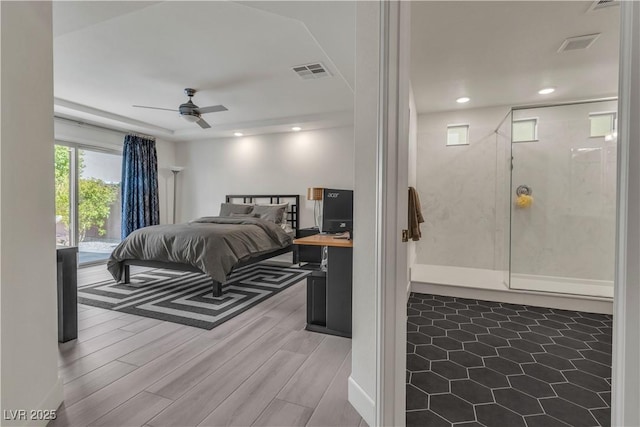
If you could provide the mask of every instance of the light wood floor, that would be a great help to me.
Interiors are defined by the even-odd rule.
[[[60,345],[59,358],[60,374],[64,381],[65,402],[58,412],[58,418],[48,426],[236,426],[365,426],[364,422],[347,401],[347,379],[351,369],[351,341],[343,338],[304,331],[306,312],[306,289],[303,281],[210,331],[86,306],[79,305],[79,340]],[[81,269],[78,276],[80,285],[108,278],[105,265]]]

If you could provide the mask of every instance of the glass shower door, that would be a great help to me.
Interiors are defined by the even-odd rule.
[[[615,251],[616,165],[617,143],[615,125],[617,101],[607,101],[514,110],[512,118],[511,233],[510,268],[510,288],[601,297],[613,297],[613,283]]]

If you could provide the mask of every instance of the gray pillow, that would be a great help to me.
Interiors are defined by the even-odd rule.
[[[288,202],[283,204],[263,205],[257,205],[253,206],[251,213],[258,214],[260,218],[273,222],[279,225],[285,221],[285,214],[288,207]]]
[[[254,218],[258,218],[261,216],[258,214],[250,213],[246,214],[240,213],[236,213],[232,212],[230,215],[230,217],[235,217]]]
[[[253,205],[240,204],[226,203],[221,204],[220,212],[219,216],[224,217],[231,216],[232,213],[241,214],[247,214],[251,212]]]

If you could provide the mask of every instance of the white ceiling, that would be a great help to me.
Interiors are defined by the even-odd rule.
[[[231,135],[235,130],[250,134],[290,130],[290,126],[299,125],[306,129],[344,124],[352,121],[355,50],[355,4],[351,2],[233,2],[229,1],[195,2],[54,2],[54,86],[57,115],[123,128],[142,131],[173,140],[197,139]],[[133,108],[133,104],[175,108],[187,99],[183,91],[187,86],[198,90],[193,100],[199,106],[224,104],[230,111],[203,115],[213,128],[205,130],[180,118],[177,113]],[[324,63],[334,77],[318,80],[301,80],[290,67],[318,61]]]
[[[56,115],[152,134],[172,140],[198,139],[232,135],[235,131],[251,134],[287,131],[296,124],[308,129],[347,124],[352,120],[355,67],[355,2],[347,1],[167,1],[163,2],[111,1],[54,1],[54,56]],[[411,78],[419,113],[499,105],[517,105],[610,96],[617,93],[618,43],[618,6],[588,13],[591,1],[412,2],[412,27]],[[213,128],[205,130],[180,118],[176,113],[132,108],[134,104],[174,108],[186,100],[183,88],[192,87],[199,91],[193,99],[198,106],[224,104],[230,111],[204,115]],[[323,80],[301,80],[290,67],[318,61],[323,62],[334,76]],[[556,53],[564,38],[600,32],[602,36],[588,50]],[[550,96],[537,95],[537,90],[550,85],[558,89]],[[454,100],[462,95],[473,98],[467,105],[456,104]]]
[[[481,1],[451,2],[433,2],[413,2],[411,13],[412,37],[411,64],[411,77],[417,109],[420,113],[478,107],[506,105],[510,106],[612,96],[617,94],[619,7],[611,7],[588,13],[591,1],[571,1],[485,2]],[[603,33],[589,49],[556,53],[565,38],[594,33]],[[537,95],[537,90],[549,86],[557,87],[556,93],[546,96]],[[460,105],[454,101],[461,96],[471,97],[470,103]]]

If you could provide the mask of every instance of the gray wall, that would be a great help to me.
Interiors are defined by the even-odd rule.
[[[500,270],[505,268],[504,236],[508,219],[505,214],[504,201],[506,189],[498,186],[507,178],[507,166],[504,154],[508,148],[508,139],[493,132],[510,108],[504,107],[494,108],[468,109],[452,112],[418,115],[417,174],[417,188],[419,192],[425,221],[422,227],[423,238],[416,244],[416,263]],[[470,145],[447,146],[447,124],[469,123]]]
[[[313,213],[314,202],[306,200],[307,187],[354,189],[354,159],[353,126],[306,131],[186,142],[176,144],[176,163],[185,168],[178,176],[178,189],[177,220],[184,222],[202,216],[217,215],[226,194],[297,194],[301,196],[300,227],[309,227],[315,224]]]
[[[50,2],[0,2],[1,75],[0,178],[0,248],[1,342],[0,346],[1,374],[1,410],[56,409],[63,399],[62,382],[58,377],[57,353],[56,256],[53,236],[55,231],[54,211],[53,128],[52,11]],[[14,421],[2,419],[1,425],[45,425],[47,421]]]
[[[423,226],[423,238],[416,246],[416,263],[497,270],[507,270],[510,254],[512,272],[520,274],[613,281],[615,225],[616,169],[616,142],[589,137],[589,113],[616,110],[616,101],[514,111],[514,119],[538,117],[538,141],[510,144],[510,117],[495,134],[496,127],[509,111],[509,107],[473,109],[419,116],[418,135],[417,185],[426,222]],[[447,124],[469,123],[470,127],[470,145],[446,146]],[[533,187],[533,205],[527,209],[512,208],[515,189],[520,183]],[[513,186],[510,185],[509,152],[514,157]],[[509,224],[511,211],[513,226]]]

